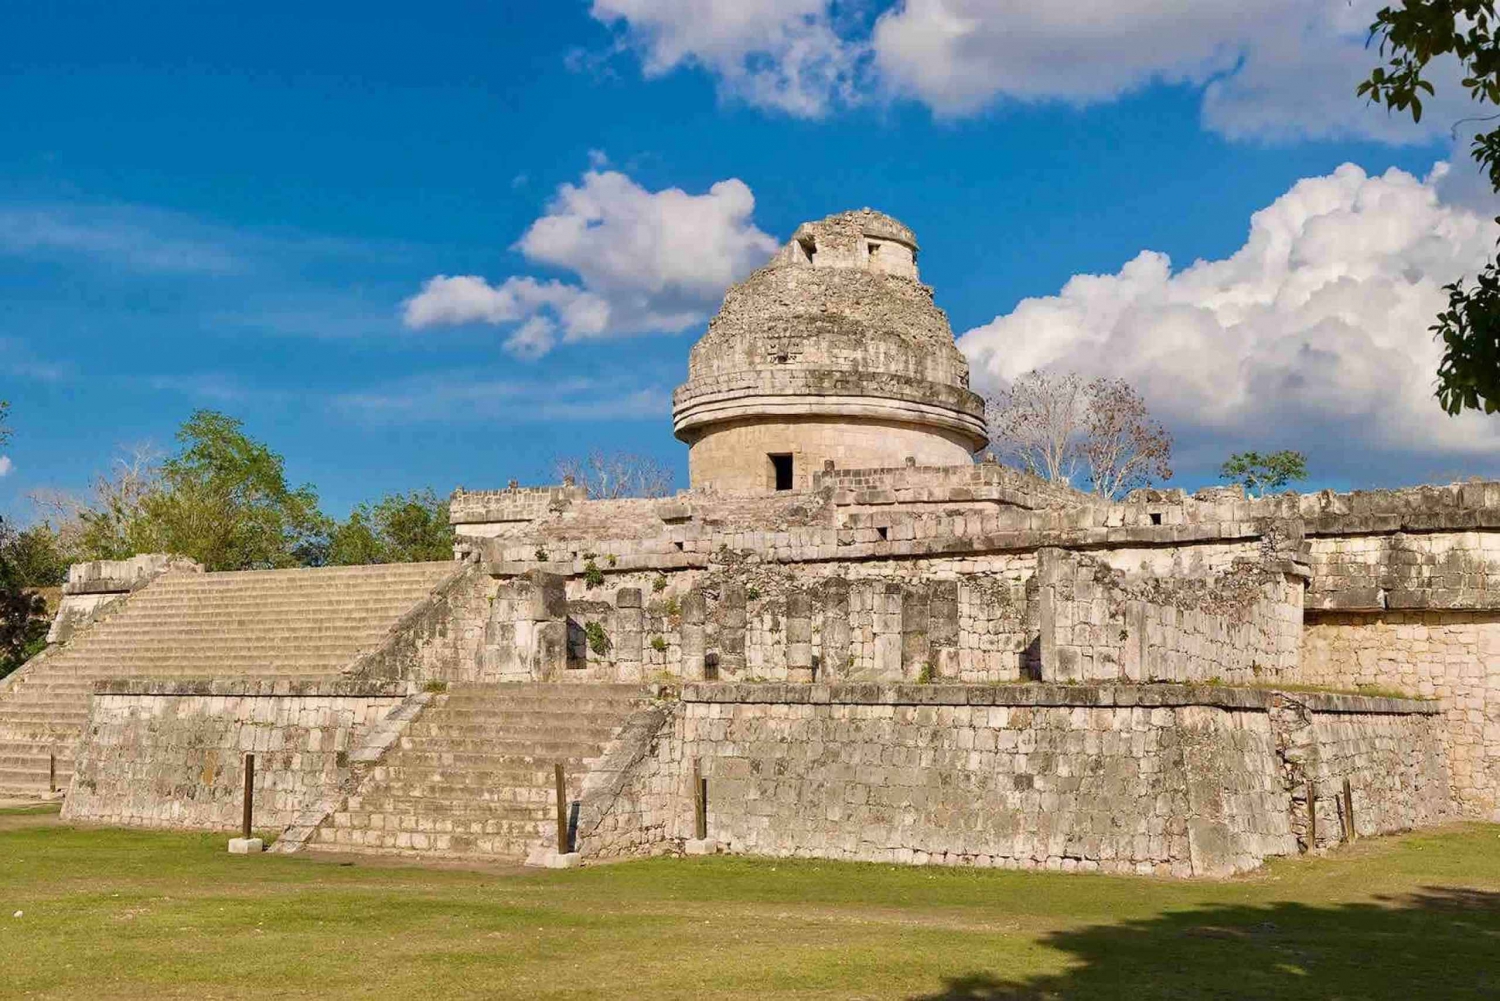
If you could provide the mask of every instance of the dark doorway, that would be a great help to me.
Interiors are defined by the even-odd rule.
[[[774,489],[778,491],[787,491],[793,489],[794,475],[793,458],[792,454],[770,454],[769,458],[772,465]]]

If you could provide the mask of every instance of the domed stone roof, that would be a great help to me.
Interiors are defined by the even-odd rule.
[[[771,262],[728,291],[722,307],[690,354],[688,381],[674,394],[674,432],[691,445],[718,425],[760,420],[872,421],[935,432],[972,452],[987,442],[982,399],[968,389],[968,364],[957,348],[945,313],[934,304],[932,290],[918,280],[916,234],[892,217],[863,208],[803,224]],[[900,465],[909,442],[894,443],[888,465]]]

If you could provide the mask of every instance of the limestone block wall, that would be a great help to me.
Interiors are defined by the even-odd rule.
[[[496,637],[490,626],[498,583],[477,565],[470,565],[397,622],[384,645],[360,658],[346,673],[354,677],[398,681],[442,680],[455,682],[497,680],[492,651],[509,648]]]
[[[1213,680],[1237,684],[1293,679],[1298,669],[1302,631],[1302,578],[1279,568],[1246,561],[1219,575],[1195,578],[1128,575],[1091,556],[1050,548],[1041,550],[1037,576],[1042,678],[1060,681],[1202,682]]]
[[[95,694],[62,816],[69,820],[130,826],[238,830],[241,818],[245,752],[256,752],[255,827],[279,829],[349,777],[350,755],[371,731],[409,696],[408,685],[339,683],[322,685],[128,682],[111,684]]]
[[[569,484],[522,488],[514,484],[503,490],[467,491],[459,487],[450,499],[449,513],[451,522],[460,536],[501,537],[513,533],[533,521],[551,514],[564,511],[588,499],[587,489]]]
[[[1317,751],[1314,766],[1308,772],[1316,798],[1316,814],[1320,819],[1316,846],[1332,847],[1351,827],[1341,795],[1344,780],[1348,778],[1355,806],[1351,829],[1361,836],[1425,827],[1451,819],[1454,815],[1448,782],[1448,772],[1440,718],[1416,715],[1378,715],[1359,713],[1314,713],[1313,718]]]
[[[1300,678],[1308,684],[1353,688],[1363,685],[1396,689],[1414,695],[1441,700],[1445,724],[1440,734],[1446,750],[1453,798],[1466,815],[1500,821],[1500,610],[1457,610],[1337,612],[1307,611]]]
[[[1295,727],[1273,709],[1277,695],[1259,690],[1181,686],[954,686],[852,684],[848,685],[688,685],[647,752],[611,791],[616,807],[591,823],[598,836],[580,839],[580,851],[604,857],[662,851],[692,834],[693,762],[708,780],[709,834],[735,853],[873,861],[1221,876],[1300,849],[1296,796],[1312,773],[1324,789],[1351,778],[1360,833],[1396,830],[1442,820],[1447,814],[1442,758],[1431,706],[1410,701],[1314,695],[1296,696],[1304,713]],[[1322,811],[1319,845],[1337,830]]]
[[[1310,565],[1314,575],[1308,605],[1320,609],[1345,609],[1500,608],[1500,531],[1475,530],[1463,532],[1438,531],[1315,537],[1308,541]]]

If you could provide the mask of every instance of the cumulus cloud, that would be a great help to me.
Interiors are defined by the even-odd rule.
[[[1372,475],[1415,478],[1500,469],[1500,422],[1476,414],[1450,419],[1432,397],[1440,349],[1428,329],[1447,299],[1441,285],[1479,269],[1493,252],[1497,230],[1491,219],[1439,196],[1448,167],[1439,163],[1424,180],[1396,170],[1372,177],[1349,163],[1327,176],[1303,179],[1252,218],[1247,241],[1234,255],[1174,270],[1166,254],[1145,250],[1112,275],[1075,275],[1057,295],[1023,300],[1014,310],[960,336],[980,387],[998,386],[1035,367],[1123,377],[1135,384],[1188,449],[1186,464],[1205,469],[1235,449],[1309,447],[1322,469],[1362,481]]]
[[[0,478],[7,475],[13,470],[13,462],[8,456],[0,455]]]
[[[761,106],[815,118],[834,108],[880,99],[916,99],[945,117],[975,113],[1001,99],[1087,103],[1111,100],[1156,81],[1202,87],[1204,124],[1229,137],[1357,136],[1400,141],[1436,136],[1464,112],[1466,97],[1453,84],[1442,88],[1422,126],[1360,103],[1353,91],[1379,57],[1366,46],[1369,26],[1384,0],[1126,0],[1089,4],[1002,0],[896,0],[871,19],[844,13],[861,5],[833,0],[778,0],[749,4],[734,0],[594,0],[593,15],[603,22],[623,25],[626,43],[640,53],[648,77],[692,65],[714,74],[727,94]],[[1434,79],[1458,79],[1440,67]]]
[[[651,192],[620,172],[598,169],[586,171],[580,184],[563,184],[544,215],[531,225],[515,246],[528,261],[572,272],[576,281],[545,280],[530,276],[511,276],[495,284],[475,275],[433,276],[404,307],[405,323],[414,328],[473,323],[510,327],[506,348],[520,357],[535,358],[548,352],[558,342],[650,332],[676,332],[704,319],[717,303],[726,287],[769,258],[777,242],[751,222],[755,202],[749,187],[736,178],[717,182],[705,194],[694,195],[675,188]]]
[[[597,20],[623,28],[623,44],[640,52],[646,76],[659,76],[685,65],[702,67],[717,76],[725,93],[751,103],[805,116],[822,115],[834,101],[852,101],[856,95],[856,79],[863,61],[863,45],[844,38],[837,30],[836,3],[828,0],[595,0],[590,11]]]

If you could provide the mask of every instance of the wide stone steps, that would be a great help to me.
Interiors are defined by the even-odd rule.
[[[442,750],[430,749],[426,737],[402,741],[403,764],[443,766],[482,769],[497,764],[519,760],[534,762],[574,761],[586,758],[596,746],[608,741],[612,730],[592,738],[574,738],[542,739],[535,737],[503,737],[484,742],[466,740],[458,747],[454,741],[445,741]]]
[[[535,849],[555,821],[555,763],[563,763],[568,799],[576,800],[589,769],[631,713],[645,702],[646,692],[637,685],[528,684],[456,685],[429,705],[372,772],[357,796],[316,830],[309,847],[325,850],[484,857],[520,861]]]
[[[81,734],[95,682],[111,678],[244,679],[308,682],[335,678],[360,656],[378,648],[399,620],[427,597],[436,586],[463,570],[456,561],[424,564],[200,574],[169,573],[148,584],[35,666],[0,694],[0,737],[52,737],[71,748]],[[34,795],[46,792],[46,751],[29,761],[7,761],[0,769],[0,795]],[[0,746],[0,757],[27,758],[27,752]],[[71,779],[71,756],[63,773],[60,759],[60,785]]]
[[[569,726],[558,728],[543,725],[522,723],[512,727],[457,725],[446,732],[445,737],[448,750],[457,753],[493,754],[500,753],[512,753],[513,747],[524,749],[559,743],[566,745],[592,744],[609,739],[613,732],[613,725]],[[403,736],[401,747],[413,750],[436,734],[431,729],[414,733],[409,732]]]

